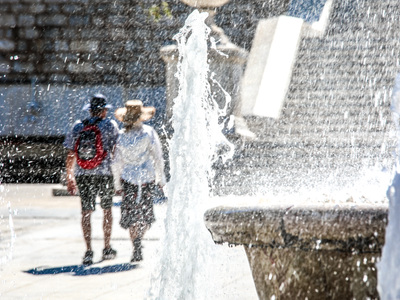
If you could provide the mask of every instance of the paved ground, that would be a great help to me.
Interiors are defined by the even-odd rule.
[[[132,248],[127,232],[119,227],[119,209],[117,205],[113,207],[114,221],[112,245],[118,252],[117,259],[109,261],[100,261],[103,246],[102,219],[102,209],[97,209],[93,216],[93,246],[95,253],[95,263],[89,267],[80,266],[82,256],[85,250],[80,225],[80,205],[78,197],[54,197],[52,191],[62,186],[38,184],[36,185],[0,185],[0,247],[0,299],[115,299],[145,299],[148,291],[156,253],[162,246],[160,241],[162,220],[166,209],[166,204],[156,206],[156,216],[158,220],[146,236],[144,243],[144,261],[139,264],[129,264]],[[215,246],[220,259],[218,283],[220,290],[218,299],[257,299],[256,293],[243,247]],[[114,202],[118,204],[119,198],[115,197]]]

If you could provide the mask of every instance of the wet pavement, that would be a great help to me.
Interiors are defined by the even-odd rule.
[[[166,212],[166,204],[156,204],[155,211],[157,220],[143,240],[144,260],[138,264],[130,264],[132,246],[127,232],[119,226],[119,197],[114,197],[113,216],[113,229],[111,244],[118,252],[116,259],[107,261],[101,261],[101,253],[103,248],[102,211],[98,206],[92,217],[92,245],[94,252],[94,264],[85,268],[80,264],[85,250],[80,223],[80,201],[78,197],[66,196],[53,196],[53,191],[64,188],[60,185],[48,184],[9,184],[0,186],[2,190],[0,194],[0,299],[115,299],[145,299],[151,283],[151,276],[161,247],[163,219]],[[217,299],[258,299],[245,253],[242,247],[229,247],[225,245],[215,245],[220,264],[217,268],[219,273],[217,285],[220,289]]]

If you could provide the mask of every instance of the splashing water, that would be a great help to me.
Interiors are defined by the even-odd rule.
[[[397,170],[392,182],[387,192],[387,196],[389,200],[388,221],[385,234],[385,244],[382,251],[381,261],[377,264],[378,270],[378,291],[381,299],[384,300],[400,299],[400,278],[398,275],[398,268],[400,264],[400,249],[398,229],[400,228],[400,174],[399,161],[397,161]],[[396,125],[396,129],[398,142],[398,149],[400,149],[400,98],[400,76],[398,74],[393,91],[391,107],[393,114],[394,124]]]
[[[400,279],[398,275],[398,267],[400,264],[399,238],[398,231],[400,224],[400,220],[399,216],[400,212],[400,202],[395,200],[400,198],[399,189],[394,188],[400,186],[400,177],[397,173],[393,180],[392,186],[388,189],[389,207],[389,211],[388,218],[389,222],[386,228],[385,239],[385,244],[382,251],[381,261],[377,264],[378,270],[378,291],[381,299],[383,300],[400,299]]]
[[[222,144],[234,151],[222,133],[222,129],[218,122],[219,118],[223,115],[225,109],[220,109],[211,95],[209,82],[210,78],[208,62],[208,39],[210,30],[204,23],[208,13],[199,13],[196,9],[186,20],[185,25],[175,37],[178,43],[179,56],[177,76],[179,80],[179,94],[174,101],[173,114],[174,135],[170,142],[171,177],[167,192],[169,200],[165,222],[165,236],[159,269],[152,281],[152,286],[149,297],[153,299],[205,299],[210,296],[210,275],[213,256],[211,247],[215,246],[203,222],[203,213],[206,208],[205,204],[209,198],[210,180],[212,173],[212,161]]]

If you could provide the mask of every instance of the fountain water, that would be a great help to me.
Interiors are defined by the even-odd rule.
[[[398,189],[400,185],[400,175],[397,173],[390,188],[388,189],[389,207],[389,216],[388,214],[389,223],[386,229],[386,241],[382,251],[382,258],[378,265],[378,289],[380,298],[384,300],[399,299],[400,295],[400,280],[398,276],[398,268],[400,261],[398,238],[398,229],[400,224],[399,211],[400,208],[398,199],[400,197]]]
[[[398,276],[398,267],[400,263],[400,255],[398,237],[398,229],[400,225],[400,205],[399,201],[400,197],[399,191],[400,183],[400,174],[397,166],[397,171],[387,192],[387,196],[389,200],[389,211],[388,218],[389,222],[386,231],[386,240],[382,252],[382,258],[378,265],[378,290],[382,300],[400,299],[400,280]],[[398,140],[400,144],[400,126],[399,122],[400,118],[400,74],[396,78],[395,85],[392,94],[392,101],[391,106],[393,113],[394,122],[397,128]]]
[[[206,267],[212,263],[212,243],[203,222],[203,216],[205,201],[209,196],[209,189],[212,160],[221,146],[230,148],[230,144],[222,134],[222,127],[217,122],[224,114],[225,108],[220,109],[217,103],[213,98],[210,91],[209,76],[208,55],[208,36],[211,30],[203,23],[209,14],[195,11],[187,18],[184,26],[176,36],[178,42],[179,56],[178,71],[177,75],[180,83],[178,96],[174,100],[172,125],[175,133],[169,143],[170,149],[171,179],[167,186],[169,202],[165,222],[166,233],[161,256],[160,269],[156,270],[149,298],[160,299],[205,299],[210,296],[210,289],[206,286],[211,283],[210,276],[211,268]]]

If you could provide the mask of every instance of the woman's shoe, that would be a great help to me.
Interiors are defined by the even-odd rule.
[[[138,238],[134,240],[133,245],[134,243],[134,248],[133,255],[131,261],[132,262],[137,262],[143,260],[142,251],[141,239]]]
[[[133,255],[131,259],[131,262],[138,262],[143,260],[142,252],[141,249],[137,250],[135,249],[133,253]]]

